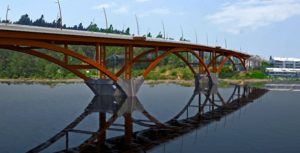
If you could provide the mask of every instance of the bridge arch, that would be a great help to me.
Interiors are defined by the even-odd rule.
[[[117,76],[116,76],[98,63],[89,58],[82,55],[66,48],[63,48],[56,45],[44,42],[36,41],[32,40],[14,39],[4,39],[0,38],[0,45],[3,46],[25,46],[41,48],[46,49],[67,55],[77,59],[87,64],[100,71],[110,78],[114,81],[116,81],[118,80]],[[52,61],[50,62],[53,62],[64,67],[68,70],[72,72],[76,72],[70,68],[65,65],[64,65],[56,60],[51,59]],[[40,56],[40,58],[44,58],[44,59],[48,58],[48,61],[50,58],[44,56]],[[86,77],[80,77],[83,78],[85,81],[91,78]],[[28,54],[34,53],[32,52],[28,52]]]
[[[222,68],[227,61],[229,60],[231,62],[235,69],[237,69],[236,64],[232,59],[232,57],[234,57],[238,59],[239,59],[239,60],[246,71],[246,67],[242,57],[238,55],[232,54],[227,55],[219,54],[221,55],[217,55],[215,60],[218,60],[216,59],[222,56],[225,56],[225,58],[221,60],[220,64],[217,68],[217,73],[220,73]],[[213,59],[207,66],[209,69],[212,65]]]
[[[154,49],[150,50],[149,50],[145,52],[143,52],[135,57],[134,57],[132,61],[130,61],[130,63],[122,67],[116,74],[117,78],[118,77],[130,67],[134,64],[140,59],[145,56],[151,53],[155,53],[157,51]],[[174,56],[175,55],[183,61],[189,68],[193,73],[194,74],[196,74],[195,70],[193,68],[185,58],[177,52],[173,52]]]
[[[90,79],[90,78],[86,76],[76,69],[69,69],[68,65],[61,61],[53,57],[39,52],[34,50],[26,49],[14,46],[0,46],[0,48],[6,49],[22,53],[37,57],[48,61],[58,65],[68,70],[77,76],[84,80],[86,80]]]
[[[227,55],[221,62],[218,68],[217,67],[217,72],[220,73],[222,68],[227,61],[230,60],[234,67],[237,68],[236,66],[236,62],[235,64],[234,61],[230,58],[232,57],[236,57],[241,63],[241,64],[245,70],[247,69],[245,65],[245,63],[243,59],[243,58],[238,55],[236,55],[230,54],[232,55]]]
[[[168,56],[168,55],[172,54],[176,54],[180,52],[188,52],[192,54],[197,58],[200,63],[204,68],[208,75],[209,77],[210,75],[210,74],[209,70],[205,64],[202,58],[198,55],[196,53],[194,50],[186,48],[176,48],[169,50],[164,53],[156,58],[157,59],[153,61],[146,69],[143,73],[143,77],[146,78],[152,69],[155,68],[156,65],[161,62],[161,60]],[[192,72],[195,73],[195,71]]]

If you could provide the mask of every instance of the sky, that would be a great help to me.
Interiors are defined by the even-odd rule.
[[[81,22],[87,27],[92,21],[99,26],[105,28],[105,22],[103,8],[105,8],[108,16],[108,22],[118,29],[122,29],[129,26],[133,34],[137,35],[137,28],[135,18],[136,14],[140,27],[140,36],[149,32],[156,36],[163,28],[162,23],[165,25],[166,36],[179,39],[182,34],[181,27],[185,38],[195,43],[197,35],[197,43],[204,44],[214,45],[225,47],[225,39],[229,49],[241,50],[250,54],[258,55],[267,59],[271,56],[280,57],[293,57],[300,58],[300,0],[184,0],[186,1],[178,0],[61,0],[63,23],[72,26]],[[58,7],[55,0],[1,0],[0,5],[0,16],[1,20],[5,19],[8,4],[10,8],[8,18],[13,21],[19,20],[20,16],[27,13],[31,19],[37,19],[43,14],[48,22],[56,19],[58,14]]]

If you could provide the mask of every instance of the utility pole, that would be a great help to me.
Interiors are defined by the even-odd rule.
[[[6,17],[6,21],[5,22],[7,26],[8,20],[8,13],[10,10],[9,5],[7,6]]]
[[[224,38],[225,42],[225,48],[227,48],[227,40],[225,39]]]
[[[108,23],[106,11],[104,6],[103,8],[103,11],[105,19],[106,26],[106,30],[108,33]]]
[[[62,20],[63,22],[62,17],[62,13],[61,9],[60,2],[61,1],[57,0],[57,2],[56,2],[58,5],[60,16],[60,27],[62,31],[62,22],[63,24]]]
[[[140,33],[140,32],[138,19],[136,13],[135,16],[137,28],[137,33],[139,37]]]
[[[165,26],[163,20],[162,22],[163,34],[163,38],[165,39],[166,34],[165,30]]]

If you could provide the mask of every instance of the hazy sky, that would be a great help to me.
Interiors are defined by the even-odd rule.
[[[134,14],[138,15],[140,25],[140,33],[144,34],[150,31],[155,35],[162,30],[162,21],[164,22],[168,36],[177,39],[181,36],[180,26],[182,26],[185,38],[195,42],[195,32],[198,36],[198,43],[206,44],[206,34],[208,35],[209,45],[216,45],[224,46],[224,40],[226,39],[229,48],[246,51],[251,54],[256,54],[268,58],[271,54],[272,56],[293,57],[300,57],[300,0],[202,0],[107,0],[61,0],[63,18],[63,22],[69,26],[82,22],[86,26],[93,21],[101,27],[105,27],[105,22],[102,9],[104,6],[107,12],[109,24],[113,24],[117,28],[130,27],[133,34],[137,32]],[[33,19],[39,18],[41,14],[44,14],[46,21],[52,21],[57,18],[58,8],[54,0],[1,0],[0,5],[0,18],[5,19],[7,4],[11,9],[9,12],[9,19],[14,21],[18,20],[20,16],[27,13]]]

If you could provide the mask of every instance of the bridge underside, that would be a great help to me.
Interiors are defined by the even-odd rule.
[[[101,36],[102,37],[46,33],[29,32],[4,30],[0,29],[0,48],[32,55],[49,61],[58,65],[68,70],[84,80],[96,95],[109,95],[124,94],[128,96],[135,96],[144,80],[154,68],[166,58],[170,56],[178,57],[191,71],[196,76],[200,74],[202,77],[206,77],[214,83],[216,83],[216,79],[222,68],[226,63],[230,62],[238,70],[246,70],[246,61],[249,55],[217,47],[212,47],[195,44],[180,42],[174,42],[159,40],[148,40],[143,37],[114,38]],[[107,63],[109,56],[113,56],[114,51],[123,57],[124,62],[121,68],[117,71],[113,68],[109,67]],[[134,66],[144,65],[144,70],[141,74],[135,75],[131,74]],[[75,46],[86,46],[81,48],[86,52],[91,54],[85,54],[78,50]],[[97,75],[90,76],[89,71],[96,71]]]

